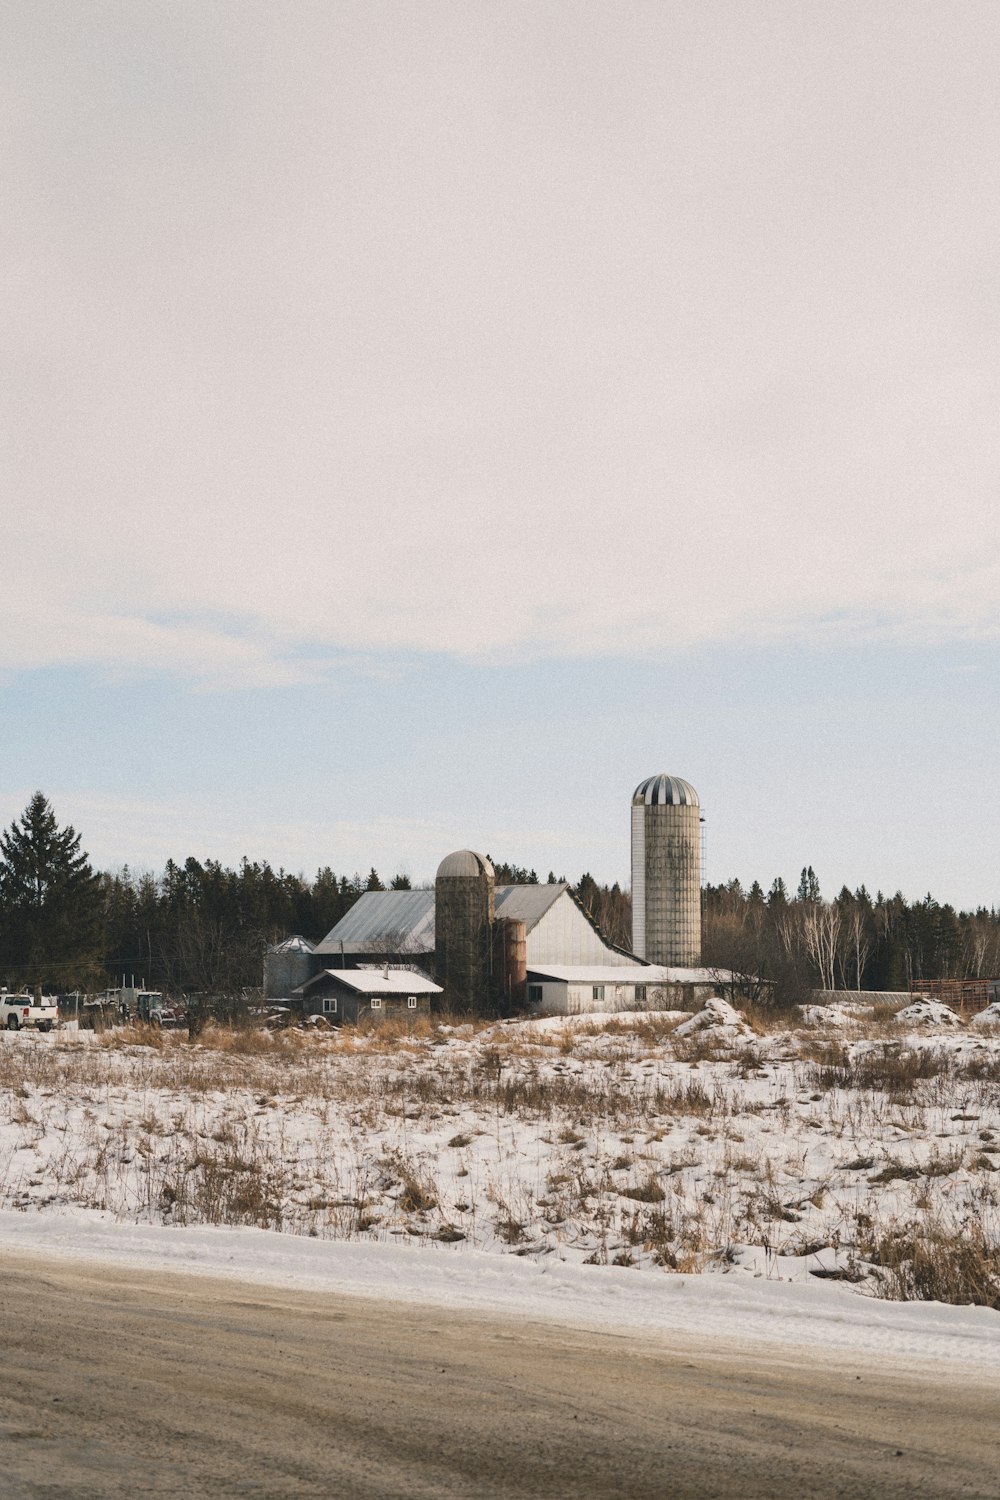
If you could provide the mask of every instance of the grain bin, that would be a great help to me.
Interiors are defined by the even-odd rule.
[[[265,1000],[290,998],[297,988],[311,978],[316,967],[312,957],[314,945],[301,935],[293,935],[280,943],[270,946],[265,953],[264,976],[264,996]]]

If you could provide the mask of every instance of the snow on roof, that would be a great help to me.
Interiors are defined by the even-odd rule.
[[[301,952],[313,952],[313,944],[306,938],[298,934],[293,934],[281,942],[270,946],[269,951],[274,953]]]
[[[378,969],[358,970],[336,970],[326,969],[298,988],[294,993],[303,993],[322,979],[331,978],[355,992],[366,995],[389,995],[442,994],[443,990],[424,975],[412,970],[391,969],[386,972]]]
[[[695,968],[668,967],[652,965],[634,966],[538,965],[529,965],[529,978],[584,984],[714,984],[726,978],[724,971]]]

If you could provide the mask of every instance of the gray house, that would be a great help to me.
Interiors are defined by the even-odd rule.
[[[441,988],[417,970],[383,967],[377,968],[341,970],[325,969],[294,990],[291,999],[301,999],[305,1013],[322,1015],[331,1022],[355,1022],[364,1018],[379,1020],[391,1015],[414,1017],[430,1011],[432,997],[442,994]]]

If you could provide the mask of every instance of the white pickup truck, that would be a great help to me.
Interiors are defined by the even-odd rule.
[[[43,997],[39,1002],[33,995],[25,993],[13,994],[5,990],[0,992],[0,1026],[14,1031],[23,1027],[36,1029],[41,1032],[49,1032],[59,1025],[58,1007],[56,1000],[50,997]]]

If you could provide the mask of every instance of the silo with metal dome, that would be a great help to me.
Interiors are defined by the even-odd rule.
[[[492,1003],[491,983],[492,934],[495,910],[495,874],[489,858],[465,848],[452,853],[441,862],[435,879],[435,971],[437,980],[444,990],[443,1002],[446,1008],[478,1014],[488,1013]]]
[[[679,967],[697,967],[701,960],[701,857],[700,803],[697,792],[686,780],[665,773],[645,779],[634,791],[631,809],[632,916],[633,952],[650,963]]]

